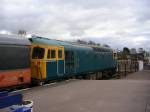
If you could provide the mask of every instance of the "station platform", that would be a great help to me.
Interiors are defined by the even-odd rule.
[[[34,88],[23,92],[24,96],[24,99],[30,99],[34,101],[34,112],[150,112],[150,71],[143,71],[128,75],[126,78],[118,80],[71,80],[66,82],[61,82],[58,84],[51,85],[47,85],[43,87]]]

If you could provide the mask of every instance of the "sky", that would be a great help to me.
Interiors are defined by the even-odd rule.
[[[21,29],[27,31],[28,34],[32,34],[46,37],[51,38],[63,40],[74,40],[79,39],[89,41],[87,40],[91,40],[98,43],[110,45],[113,48],[123,48],[121,47],[137,48],[142,47],[150,50],[150,37],[149,39],[150,33],[150,0],[0,0],[0,33],[16,34]]]

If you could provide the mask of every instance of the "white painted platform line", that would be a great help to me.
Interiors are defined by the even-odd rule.
[[[43,85],[44,86],[56,85],[58,83],[55,82],[53,83],[51,83]]]
[[[11,92],[13,93],[25,91],[32,89],[33,88],[24,88],[26,89],[22,89]]]

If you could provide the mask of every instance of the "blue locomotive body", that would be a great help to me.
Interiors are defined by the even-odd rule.
[[[33,57],[33,54],[40,54],[38,53],[34,53],[34,50],[36,48],[41,48],[44,50],[43,58],[36,58],[36,59],[32,57],[31,61],[33,62],[34,60],[34,63],[39,63],[39,66],[32,64],[30,65],[35,65],[35,68],[31,67],[32,72],[31,75],[34,79],[45,80],[50,80],[57,79],[63,77],[69,77],[74,76],[83,75],[100,72],[107,71],[115,71],[117,63],[113,56],[113,52],[112,49],[103,47],[92,46],[88,45],[82,45],[75,43],[61,41],[48,39],[46,38],[38,37],[34,37],[30,39],[33,47],[32,48],[32,55]],[[40,70],[40,74],[38,74],[39,72]],[[50,58],[47,57],[50,56]],[[38,70],[37,71],[37,72],[34,71]],[[61,51],[60,49],[61,47]]]

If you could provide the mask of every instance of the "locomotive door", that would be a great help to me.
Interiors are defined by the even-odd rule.
[[[46,69],[47,78],[50,79],[58,78],[57,77],[57,68],[58,70],[57,65],[57,47],[51,46],[52,47],[48,47],[47,54]]]
[[[51,79],[53,78],[57,78],[58,77],[63,76],[64,72],[64,48],[62,47],[58,47],[50,46],[52,47],[48,47],[47,56],[47,61],[46,65],[47,77]]]

